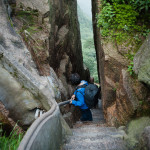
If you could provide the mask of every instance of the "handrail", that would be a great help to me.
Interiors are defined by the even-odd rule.
[[[58,106],[62,106],[70,103],[71,100],[66,100],[68,101],[65,101],[58,103]]]
[[[36,120],[34,122],[28,130],[22,140],[18,148],[18,150],[39,150],[43,149],[46,150],[50,150],[59,149],[61,144],[62,144],[62,138],[66,137],[65,136],[63,132],[64,129],[62,129],[63,127],[60,117],[61,116],[60,113],[59,106],[60,106],[71,103],[70,102],[70,100],[68,100],[57,104],[54,102],[50,110],[44,114]],[[47,135],[46,136],[46,141],[44,138],[41,134],[43,131],[47,131],[44,133],[43,132],[44,136],[46,132]],[[66,132],[65,134],[71,134]],[[52,142],[49,144],[50,141],[54,141]],[[42,142],[44,141],[45,143],[43,144]],[[46,125],[47,123],[48,125],[48,126]],[[48,139],[47,137],[48,134]],[[37,146],[38,145],[40,146]]]
[[[20,144],[18,148],[18,150],[26,150],[26,148],[30,142],[32,138],[34,135],[34,134],[38,128],[39,126],[40,128],[40,126],[45,119],[48,119],[46,118],[53,114],[57,107],[58,106],[54,103],[49,111],[44,114],[36,120],[34,122],[28,130],[25,135]]]

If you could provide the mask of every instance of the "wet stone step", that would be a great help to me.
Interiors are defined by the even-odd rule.
[[[85,131],[85,133],[90,132],[94,133],[95,132],[115,132],[118,130],[116,128],[112,127],[100,127],[94,126],[88,125],[90,126],[84,126],[77,128],[72,129],[73,132],[80,132],[84,133]]]
[[[91,138],[93,137],[102,136],[106,135],[104,136],[109,136],[114,138],[117,137],[124,138],[126,135],[124,131],[123,133],[119,132],[120,133],[116,132],[116,133],[108,131],[109,132],[97,132],[93,133],[89,132],[85,133],[80,133],[80,134],[76,132],[73,132],[73,136],[69,138],[71,138],[76,137],[74,138],[79,137],[86,137],[84,138],[88,137],[92,137]]]
[[[126,150],[126,146],[124,142],[125,141],[123,141],[120,139],[112,139],[114,140],[106,139],[100,140],[98,139],[94,141],[92,141],[89,139],[88,139],[85,141],[75,142],[67,144],[66,144],[64,148],[66,149],[64,150],[74,150],[72,149],[77,150],[77,149],[80,150],[91,150],[89,149],[98,150]]]
[[[105,122],[102,109],[93,109],[91,110],[93,117],[93,121],[91,122],[80,122],[80,121],[75,124],[73,130],[72,128],[73,134],[73,135],[67,138],[66,143],[65,143],[62,150],[127,150],[124,139],[125,139],[126,134],[124,130],[120,130],[115,128],[116,127],[107,127],[107,124],[106,126]]]
[[[70,137],[67,141],[69,143],[76,142],[85,141],[90,139],[92,141],[97,141],[95,140],[103,141],[104,141],[104,142],[108,140],[111,141],[117,139],[122,139],[123,140],[124,139],[124,135],[118,134],[110,135],[109,133],[107,134],[103,134],[105,133],[101,134],[97,133],[99,134],[93,134],[89,135],[91,134],[83,135],[85,134],[78,136],[74,136]]]

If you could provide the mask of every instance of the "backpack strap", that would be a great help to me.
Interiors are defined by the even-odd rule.
[[[84,88],[88,85],[85,84],[83,85],[77,86],[76,89],[77,90],[81,88]]]
[[[82,92],[80,91],[75,91],[80,93],[84,96]]]
[[[83,84],[85,85],[77,86],[76,89],[76,94],[78,92],[82,94],[84,97],[84,94],[79,90],[82,88],[84,88],[88,85]]]

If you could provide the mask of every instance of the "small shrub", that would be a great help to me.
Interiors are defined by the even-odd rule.
[[[138,17],[139,13],[134,10],[131,5],[123,4],[113,3],[112,5],[109,3],[105,3],[105,4],[102,9],[101,13],[98,16],[97,14],[98,20],[98,26],[101,27],[101,35],[104,37],[108,36],[115,37],[117,41],[117,42],[124,41],[126,38],[127,33],[125,32],[130,32],[134,30],[139,30],[140,27],[137,25],[136,24],[136,18]]]
[[[135,74],[133,69],[134,63],[133,64],[134,55],[136,54],[129,54],[131,53],[127,54],[126,56],[129,60],[130,62],[128,66],[128,70],[127,70],[130,74],[132,76],[136,75]]]
[[[102,0],[102,4],[100,7],[101,11],[100,14],[97,14],[97,24],[101,29],[100,31],[103,38],[107,39],[114,40],[119,44],[125,43],[129,42],[130,44],[132,40],[132,42],[135,49],[139,48],[140,45],[143,39],[143,37],[145,37],[150,33],[149,24],[150,14],[149,16],[150,5],[150,1],[148,0],[121,0]],[[135,34],[139,37],[137,38],[133,38]],[[144,9],[146,13],[142,13]],[[131,41],[128,39],[132,39]]]
[[[145,10],[145,12],[149,12],[148,11],[150,7],[150,1],[148,0],[130,0],[129,2],[137,11],[142,12],[140,11]]]

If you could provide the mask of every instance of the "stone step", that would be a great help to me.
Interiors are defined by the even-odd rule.
[[[106,126],[104,118],[102,109],[92,109],[91,112],[92,112],[93,120],[92,122],[80,122],[80,121],[75,124],[73,130],[72,128],[73,134],[73,135],[69,137],[68,138],[66,141],[62,150],[127,150],[124,139],[125,139],[126,134],[124,130],[120,129],[116,129],[115,127],[108,127]]]
[[[126,146],[124,141],[118,138],[113,139],[107,138],[102,138],[104,139],[99,139],[93,140],[89,139],[77,141],[70,142],[70,143],[65,145],[64,148],[66,150],[126,150]]]
[[[98,132],[108,132],[106,131],[111,132],[115,132],[118,130],[114,127],[100,127],[93,125],[87,125],[77,128],[72,129],[73,133],[74,132],[82,133],[80,132],[84,133],[88,133],[87,132],[91,133]]]
[[[107,134],[102,134],[100,135],[92,135],[90,138],[89,134],[87,137],[87,135],[83,137],[84,136],[80,136],[72,137],[71,138],[67,140],[67,143],[71,144],[76,143],[80,143],[81,141],[84,142],[90,141],[93,142],[91,141],[96,142],[98,141],[103,143],[104,141],[104,143],[107,142],[107,143],[112,142],[118,140],[122,140],[123,141],[124,140],[124,136],[119,134],[113,135],[112,136],[108,134],[106,135]]]
[[[84,123],[79,121],[79,122],[76,123],[73,127],[74,129],[78,128],[82,128],[82,127],[91,125],[101,127],[106,127],[107,125],[106,126],[105,121],[96,121],[88,122],[84,122]]]
[[[96,137],[105,136],[113,138],[119,138],[123,139],[126,135],[126,133],[124,131],[120,132],[122,131],[116,132],[104,131],[106,132],[94,132],[96,133],[92,132],[88,132],[84,133],[73,132],[73,136],[69,138],[71,139],[76,138],[80,138],[78,139],[83,138],[90,138],[88,137],[92,138]]]

